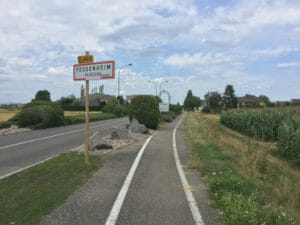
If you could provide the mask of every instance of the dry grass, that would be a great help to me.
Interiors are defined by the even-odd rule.
[[[4,109],[0,109],[0,122],[5,121],[6,121],[15,115],[18,111],[19,110],[12,111]]]
[[[84,114],[86,112],[80,111],[64,111],[64,115],[67,116],[75,116]],[[88,113],[93,114],[97,114],[102,112],[95,112],[93,111]]]
[[[253,178],[258,185],[262,186],[263,192],[266,199],[276,205],[284,207],[300,218],[300,175],[299,171],[286,162],[274,157],[271,153],[275,146],[274,142],[261,142],[243,135],[228,128],[219,123],[219,117],[215,115],[211,115],[199,113],[190,113],[186,121],[187,133],[190,140],[198,140],[196,142],[213,142],[219,145],[224,152],[233,156],[237,161],[236,166],[238,170],[243,172],[245,176]],[[191,167],[201,167],[201,161],[194,156],[191,163]]]

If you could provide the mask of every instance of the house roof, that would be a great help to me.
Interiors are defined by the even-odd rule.
[[[261,99],[253,95],[247,94],[246,95],[242,97],[238,97],[239,104],[240,103],[259,103],[263,102]]]
[[[300,99],[291,99],[291,102],[294,103],[300,103]]]

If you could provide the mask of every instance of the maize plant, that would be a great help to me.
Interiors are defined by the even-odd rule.
[[[299,119],[300,111],[295,109],[291,110],[277,110],[273,109],[273,110],[268,109],[266,110],[235,110],[222,112],[220,116],[220,122],[226,126],[232,129],[242,133],[249,136],[259,139],[263,141],[277,141],[278,154],[288,159],[293,160],[300,161],[300,121]]]

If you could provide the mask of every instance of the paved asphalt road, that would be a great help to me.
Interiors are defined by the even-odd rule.
[[[65,126],[59,127],[14,134],[2,136],[0,136],[0,177],[7,174],[24,167],[38,162],[44,160],[57,154],[65,152],[84,144],[84,140],[85,124],[76,124],[78,125]],[[95,122],[90,123],[90,137],[95,131],[99,131],[100,134],[104,136],[109,135],[113,127],[118,128],[119,127],[124,128],[128,122],[128,118],[120,118],[116,119],[112,119]]]
[[[209,206],[206,186],[202,181],[197,171],[189,169],[189,159],[188,146],[185,139],[184,130],[184,120],[177,129],[176,140],[178,153],[184,173],[189,183],[189,186],[182,186],[177,170],[173,153],[172,136],[174,128],[178,124],[180,117],[168,125],[167,124],[154,135],[146,148],[132,180],[122,206],[117,217],[116,223],[108,223],[108,218],[129,170],[139,152],[145,140],[118,150],[113,151],[103,156],[103,165],[93,176],[89,181],[67,199],[65,203],[56,209],[49,215],[43,218],[40,225],[87,225],[106,224],[129,225],[193,225],[197,224],[214,225],[222,225],[217,210]],[[184,189],[188,189],[192,192],[202,217],[203,223],[195,223],[185,193]]]

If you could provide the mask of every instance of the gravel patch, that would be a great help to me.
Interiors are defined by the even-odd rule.
[[[149,134],[141,134],[133,133],[130,131],[128,131],[128,134],[129,138],[127,139],[119,139],[121,140],[116,139],[112,139],[110,135],[103,137],[104,142],[105,142],[108,144],[112,145],[113,149],[107,150],[99,150],[89,151],[89,154],[104,154],[112,151],[116,149],[119,149],[126,146],[136,142],[144,139],[153,133],[154,133],[154,130],[149,130]],[[85,145],[82,145],[75,149],[75,151],[81,152],[85,152]]]
[[[14,125],[13,124],[10,128],[0,129],[0,135],[5,135],[17,133],[31,131],[31,129],[25,128],[19,128],[18,126]]]

